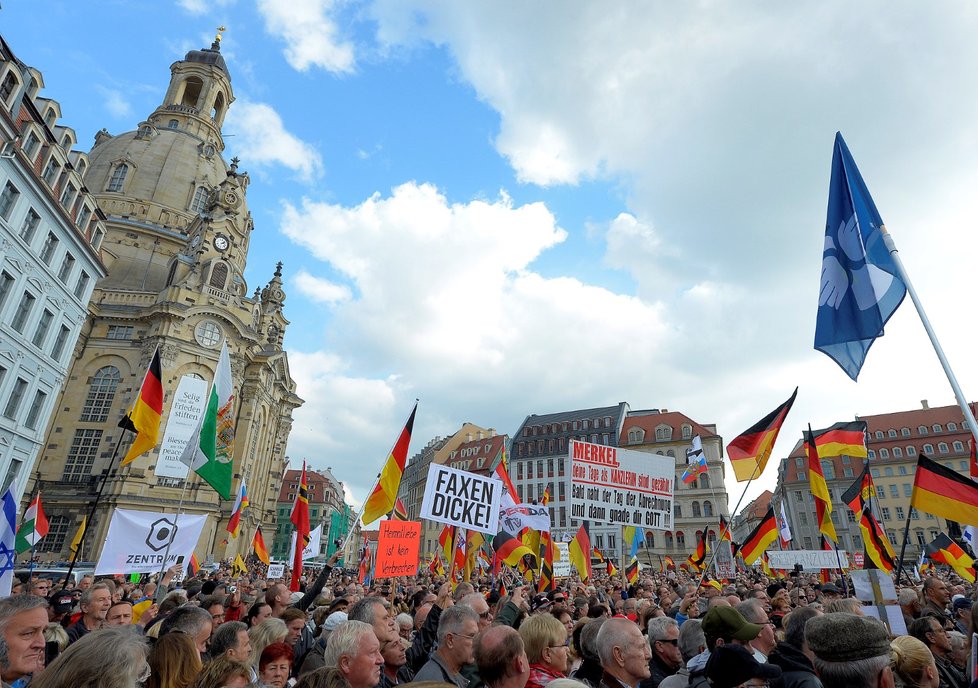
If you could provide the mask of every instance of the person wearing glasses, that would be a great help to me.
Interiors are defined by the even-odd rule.
[[[930,651],[933,656],[939,676],[941,688],[965,688],[969,685],[964,676],[951,662],[951,654],[952,646],[950,637],[944,627],[941,620],[933,616],[926,615],[913,622],[908,630],[909,635],[923,642]]]
[[[657,688],[664,679],[675,674],[682,666],[682,657],[678,646],[679,626],[675,619],[665,616],[650,619],[647,626],[648,641],[652,655],[649,665],[651,676],[640,683],[641,688]]]
[[[438,646],[428,661],[415,675],[415,681],[434,681],[454,684],[459,688],[467,688],[469,681],[461,675],[461,670],[464,665],[474,662],[474,639],[479,630],[479,615],[469,607],[462,605],[454,605],[443,611],[440,616],[437,635]]]
[[[522,639],[530,665],[530,673],[527,683],[527,688],[542,688],[555,679],[567,677],[570,660],[570,650],[566,628],[552,614],[538,614],[530,617],[520,626],[519,633]]]
[[[713,652],[707,666],[707,675],[711,683],[712,688],[767,688],[771,685],[770,680],[780,678],[782,669],[773,665],[757,662],[745,646],[733,645],[722,645]]]
[[[771,622],[759,599],[751,599],[738,604],[737,609],[747,622],[761,626],[761,630],[757,637],[749,641],[749,646],[753,651],[754,657],[758,662],[765,663],[768,657],[777,645],[773,622]]]

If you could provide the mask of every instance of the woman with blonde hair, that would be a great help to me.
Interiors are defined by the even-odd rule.
[[[229,657],[223,656],[212,660],[205,665],[198,675],[193,688],[247,688],[251,683],[251,672],[248,666]]]
[[[271,644],[285,641],[288,634],[287,625],[280,619],[272,617],[264,620],[251,628],[248,632],[252,649],[249,664],[253,667],[257,667],[263,650]]]
[[[148,660],[152,674],[146,684],[146,688],[188,688],[193,685],[202,666],[200,656],[193,639],[185,633],[171,632],[159,638],[149,653]]]
[[[145,639],[132,626],[102,629],[90,632],[71,645],[53,662],[35,677],[30,684],[32,688],[131,688],[138,683],[144,683],[149,678],[150,668],[146,660],[148,649]]]
[[[519,633],[523,640],[527,657],[530,664],[530,674],[525,688],[543,688],[554,679],[565,678],[570,664],[570,653],[569,638],[566,627],[551,614],[538,614],[528,618],[519,628]]]
[[[891,653],[891,661],[890,666],[893,673],[896,688],[938,688],[940,684],[939,674],[932,653],[923,642],[912,636],[899,636],[890,643]]]

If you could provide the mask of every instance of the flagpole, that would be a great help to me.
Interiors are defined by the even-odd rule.
[[[940,362],[951,386],[959,406],[974,438],[978,441],[978,424],[952,370],[941,345],[934,331],[902,262],[897,248],[891,234],[886,229],[884,225],[879,228],[883,238],[884,244],[889,251],[900,277],[903,281]]]
[[[185,495],[190,479],[190,469],[188,466],[188,473],[183,486],[178,504],[177,511],[174,515],[174,531],[178,530],[178,523],[179,517],[182,512]],[[170,537],[167,543],[164,553],[159,574],[159,580],[161,582],[167,568],[167,563],[172,543],[175,537]],[[158,585],[157,601],[161,601],[166,592],[164,586]],[[220,503],[220,496],[218,493],[219,501]]]
[[[761,465],[757,462],[751,476],[748,480],[740,497],[731,515],[731,521],[732,521],[740,506],[752,481],[758,476],[758,469]],[[714,548],[709,561],[703,572],[697,585],[697,589],[702,586],[705,579],[706,573],[712,564],[718,553],[718,549]],[[728,524],[728,532],[730,532],[732,541],[732,533],[730,530],[730,524]]]
[[[899,583],[903,571],[905,551],[908,542],[910,522],[914,509],[913,505],[910,505],[908,511],[900,554],[899,565],[896,582]]]
[[[61,590],[67,589],[68,582],[77,562],[78,556],[82,549],[84,542],[88,535],[89,528],[93,522],[96,510],[103,494],[105,486],[112,471],[115,461],[118,457],[121,444],[125,435],[124,430],[120,435],[114,450],[107,469],[102,477],[101,483],[95,499],[92,503],[84,521],[85,527],[76,549],[73,554],[66,574],[62,584]]]

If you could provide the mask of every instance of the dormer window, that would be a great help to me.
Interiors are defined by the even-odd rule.
[[[53,106],[48,109],[44,119],[45,123],[48,127],[53,127],[57,119],[57,112]]]
[[[0,101],[7,103],[19,84],[19,82],[12,68],[7,72],[0,86]]]

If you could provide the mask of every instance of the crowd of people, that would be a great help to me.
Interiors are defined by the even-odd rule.
[[[644,572],[636,585],[604,576],[585,582],[567,578],[547,593],[535,593],[531,587],[483,577],[454,584],[437,577],[421,576],[358,585],[356,579],[327,565],[319,572],[306,572],[299,592],[290,592],[285,582],[256,575],[232,576],[227,567],[174,584],[174,568],[159,581],[84,576],[73,590],[39,577],[17,585],[12,596],[0,600],[0,676],[4,688],[130,688],[141,685],[150,688],[390,688],[409,684],[417,688],[673,688],[684,686],[723,688],[770,686],[776,688],[967,688],[972,685],[971,638],[978,626],[977,589],[952,575],[937,572],[918,583],[898,586],[898,603],[906,632],[894,634],[852,595],[845,579],[823,583],[802,573],[779,580],[744,571],[731,581],[703,580],[681,571]]]

